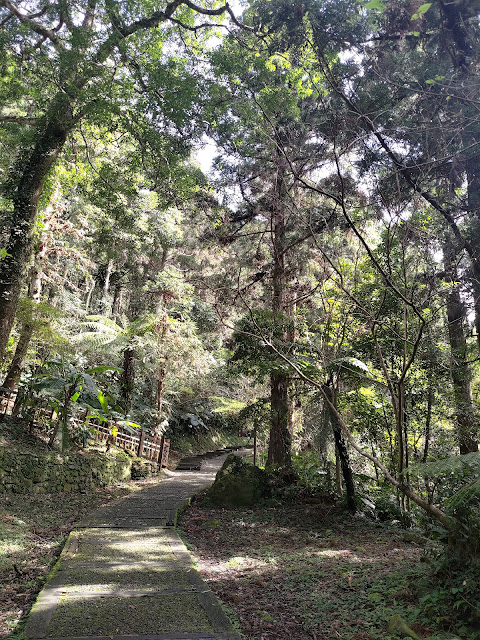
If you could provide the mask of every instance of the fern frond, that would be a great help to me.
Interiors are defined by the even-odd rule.
[[[105,316],[99,315],[90,315],[86,317],[86,321],[90,323],[94,323],[95,326],[104,327],[117,331],[119,333],[123,332],[122,327],[118,325],[115,321]]]
[[[100,325],[93,321],[86,321],[79,323],[79,326],[83,328],[90,329],[97,333],[102,333],[109,334],[115,336],[120,335],[122,332],[118,326],[117,328],[106,326]]]
[[[415,465],[415,470],[421,475],[434,477],[448,475],[453,475],[459,477],[473,473],[480,473],[480,452],[473,452],[468,454],[451,456],[435,461]]]
[[[82,343],[88,348],[100,348],[109,344],[113,342],[118,336],[115,335],[94,331],[90,332],[84,332],[72,337],[72,342],[77,343]]]
[[[463,487],[445,502],[448,506],[449,510],[456,510],[462,506],[466,506],[474,499],[480,499],[480,477],[478,477]]]

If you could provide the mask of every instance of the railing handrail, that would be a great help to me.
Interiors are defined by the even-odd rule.
[[[76,418],[71,418],[69,421],[77,425],[84,424],[90,425],[95,428],[96,435],[106,439],[112,437],[113,442],[122,448],[127,449],[135,449],[138,456],[158,462],[159,466],[166,466],[168,460],[168,456],[170,441],[162,436],[148,436],[145,431],[141,430],[139,436],[133,435],[122,429],[121,425],[112,420],[105,423],[96,422],[95,419],[83,420]],[[19,391],[0,386],[0,414],[7,414],[13,411],[14,401]],[[53,411],[52,409],[39,406],[36,411]],[[113,427],[117,430],[116,435],[112,435]]]
[[[91,420],[86,423],[90,425],[94,428],[96,435],[107,439],[112,438],[112,442],[124,449],[128,449],[135,448],[138,456],[156,461],[161,466],[167,466],[170,440],[160,436],[149,436],[143,429],[138,436],[131,434],[122,429],[121,425],[112,420],[105,423],[98,423]],[[77,418],[72,418],[71,421],[77,424],[85,424],[85,422]],[[114,428],[117,429],[116,436],[111,435]]]

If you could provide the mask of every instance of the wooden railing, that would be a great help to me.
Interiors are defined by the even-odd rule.
[[[103,424],[92,421],[87,423],[83,420],[71,419],[71,423],[81,428],[88,424],[92,429],[96,440],[101,439],[105,440],[109,443],[134,452],[137,456],[150,460],[162,467],[167,466],[170,446],[170,440],[160,436],[150,436],[142,429],[138,435],[130,434],[113,421],[109,421]],[[0,415],[12,415],[17,392],[0,386]],[[41,415],[48,414],[48,417],[52,417],[53,411],[42,407],[36,407],[33,422],[38,422]]]
[[[170,447],[170,440],[160,436],[150,436],[143,430],[140,431],[138,436],[131,434],[124,430],[116,423],[112,421],[103,424],[90,421],[88,424],[92,429],[97,440],[102,439],[123,449],[133,451],[138,457],[142,457],[156,463],[161,467],[167,465]],[[79,420],[74,419],[73,422],[83,426],[85,423]]]

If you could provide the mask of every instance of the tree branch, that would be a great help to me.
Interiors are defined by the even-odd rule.
[[[35,32],[51,41],[58,50],[65,51],[65,47],[53,30],[46,27],[32,19],[28,14],[24,14],[9,0],[0,0],[0,6],[5,8],[23,24],[27,25]]]
[[[97,4],[97,0],[88,0],[87,8],[85,14],[83,22],[82,27],[89,29],[92,27],[95,15],[95,12]]]
[[[25,116],[4,116],[0,115],[0,123],[14,123],[27,125],[32,126],[37,126],[39,120],[36,118],[32,118]]]
[[[225,12],[229,14],[233,22],[238,26],[243,26],[236,18],[227,2],[216,9],[206,9],[199,6],[188,0],[174,0],[167,5],[164,11],[156,11],[149,17],[142,18],[130,24],[122,27],[118,26],[118,29],[123,37],[127,37],[140,30],[156,27],[163,22],[170,20],[177,9],[181,6],[185,6],[191,9],[200,15],[213,16],[222,16]]]

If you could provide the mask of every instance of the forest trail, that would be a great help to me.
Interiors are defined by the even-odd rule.
[[[216,473],[225,460],[226,454],[213,459],[205,459],[199,471],[177,471],[164,481],[96,510],[72,532],[56,565],[29,616],[24,635],[29,639],[122,640],[127,636],[132,640],[238,640],[239,636],[233,629],[220,605],[194,567],[192,559],[173,526],[177,510],[193,495],[213,482]]]

